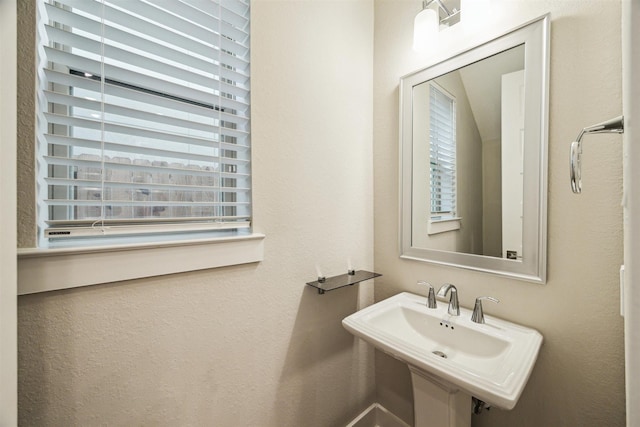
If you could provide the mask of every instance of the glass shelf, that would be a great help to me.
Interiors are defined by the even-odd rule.
[[[325,278],[320,278],[316,281],[312,282],[307,282],[306,284],[317,289],[319,294],[324,294],[325,292],[348,286],[377,277],[381,276],[381,274],[362,270],[356,271],[351,270],[346,274]]]

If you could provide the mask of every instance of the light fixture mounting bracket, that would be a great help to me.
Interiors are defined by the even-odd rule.
[[[423,8],[431,7],[434,3],[438,6],[437,8],[439,17],[439,21],[441,26],[450,26],[455,24],[459,22],[460,20],[461,0],[423,0]]]

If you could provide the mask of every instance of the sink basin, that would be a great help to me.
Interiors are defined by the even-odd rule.
[[[543,335],[535,330],[484,314],[486,324],[478,324],[471,321],[471,310],[460,307],[460,316],[447,315],[447,303],[439,301],[436,309],[427,309],[425,297],[405,292],[374,304],[345,318],[342,323],[348,331],[394,357],[440,380],[444,381],[489,404],[509,410],[515,406],[526,384],[537,358]]]

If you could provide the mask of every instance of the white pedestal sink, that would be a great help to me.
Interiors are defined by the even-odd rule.
[[[472,396],[494,406],[509,410],[514,407],[524,388],[535,363],[542,340],[542,335],[535,330],[485,315],[486,324],[478,324],[471,321],[471,311],[461,307],[459,316],[447,315],[447,304],[439,301],[437,309],[429,309],[426,305],[426,297],[404,292],[374,304],[345,318],[342,323],[347,330],[394,357],[408,364],[411,373],[414,396],[415,427],[465,427],[471,424]]]

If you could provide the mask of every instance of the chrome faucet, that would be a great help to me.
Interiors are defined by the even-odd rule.
[[[499,303],[499,300],[495,298],[486,296],[476,298],[475,304],[471,319],[473,322],[483,324],[485,323],[482,304],[482,300],[489,300],[496,303]]]
[[[454,316],[459,316],[460,314],[458,298],[457,294],[457,290],[455,286],[447,283],[442,285],[437,294],[437,296],[446,299],[446,296],[449,291],[451,292],[448,309],[448,314]]]
[[[428,286],[428,290],[427,307],[432,309],[437,308],[437,304],[434,289],[432,285],[424,281],[419,281],[416,283],[420,286]]]

